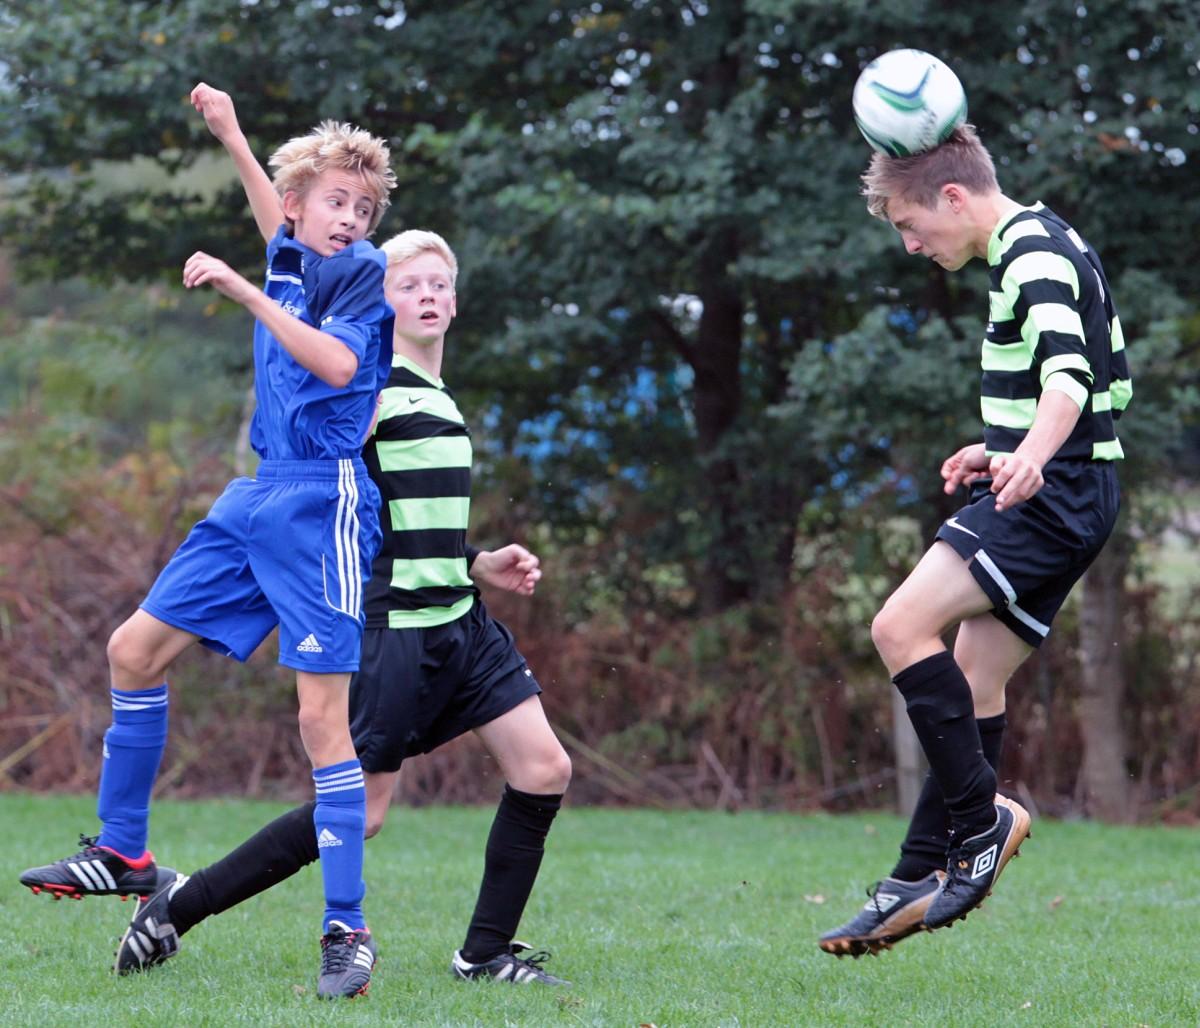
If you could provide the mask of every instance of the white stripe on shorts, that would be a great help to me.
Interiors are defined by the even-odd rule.
[[[1017,596],[1013,586],[990,557],[985,550],[981,549],[974,554],[976,559],[988,574],[1005,593],[1008,611],[1021,622],[1043,637],[1048,635],[1050,628],[1036,619],[1017,605]]]
[[[354,617],[359,617],[362,601],[362,584],[360,564],[359,537],[360,526],[357,514],[358,490],[353,461],[349,459],[340,459],[339,464],[339,496],[335,524],[335,543],[340,605],[337,609]]]

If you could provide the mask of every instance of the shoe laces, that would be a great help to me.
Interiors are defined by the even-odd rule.
[[[322,951],[322,973],[335,973],[345,970],[353,958],[358,941],[358,931],[346,932],[339,929],[335,929],[321,938]]]
[[[882,880],[878,880],[866,888],[866,894],[872,902],[876,912],[882,915],[885,912],[880,908],[877,897],[878,892],[882,884]]]
[[[956,891],[955,886],[961,883],[961,879],[953,872],[957,870],[966,870],[969,866],[970,862],[966,854],[965,847],[961,844],[955,845],[956,836],[960,834],[954,830],[950,830],[950,837],[949,858],[947,868],[947,875],[943,883],[943,892],[952,894]]]
[[[88,855],[91,851],[99,849],[98,842],[98,836],[94,837],[90,837],[80,832],[79,838],[80,852],[75,856],[80,857]]]
[[[513,947],[510,951],[511,958],[518,964],[528,966],[538,971],[544,971],[543,963],[552,958],[552,954],[546,950],[540,950],[534,951],[525,956],[518,956],[519,948]]]

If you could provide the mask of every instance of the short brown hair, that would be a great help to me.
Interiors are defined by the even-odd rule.
[[[863,177],[862,195],[866,197],[868,210],[875,217],[888,221],[887,206],[891,198],[898,197],[929,209],[935,208],[941,188],[948,183],[959,184],[973,194],[985,194],[999,189],[992,157],[979,139],[973,125],[963,123],[942,143],[930,150],[906,157],[893,157],[875,152]]]
[[[389,203],[388,194],[396,184],[396,178],[390,167],[390,152],[386,143],[366,131],[348,124],[330,120],[323,122],[307,135],[293,138],[283,145],[270,157],[269,164],[275,169],[274,186],[281,199],[288,192],[294,192],[302,196],[318,176],[331,169],[348,171],[362,176],[375,202],[368,230],[369,235],[377,227]],[[288,228],[295,227],[288,218]]]

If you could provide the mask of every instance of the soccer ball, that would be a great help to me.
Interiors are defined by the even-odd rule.
[[[873,60],[860,74],[853,91],[853,107],[856,124],[867,141],[875,150],[893,157],[904,157],[934,148],[966,119],[967,103],[963,87],[954,72],[934,55],[915,49],[902,49],[887,52]]]

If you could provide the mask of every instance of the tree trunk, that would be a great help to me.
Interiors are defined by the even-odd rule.
[[[242,412],[234,449],[234,462],[235,474],[239,476],[251,476],[254,470],[253,466],[256,456],[250,445],[250,428],[256,408],[256,392],[252,383],[248,388],[243,401]]]
[[[919,741],[907,712],[905,701],[898,689],[891,687],[892,701],[892,715],[896,772],[897,800],[897,813],[905,817],[912,815],[923,784],[927,768]]]
[[[702,270],[703,280],[700,295],[703,306],[693,353],[694,387],[694,410],[697,432],[697,452],[705,485],[705,504],[712,529],[704,583],[701,587],[701,605],[707,613],[722,610],[751,594],[743,518],[739,509],[739,471],[736,457],[722,450],[726,435],[733,427],[741,408],[742,390],[740,367],[744,303],[728,272],[728,263],[736,257],[736,234],[731,230],[719,233],[711,240]]]
[[[1126,765],[1127,747],[1121,709],[1125,686],[1121,662],[1121,618],[1125,579],[1130,557],[1130,544],[1125,534],[1116,532],[1083,579],[1080,631],[1081,692],[1078,711],[1083,750],[1080,778],[1086,813],[1105,821],[1124,822],[1132,819],[1132,791]]]

